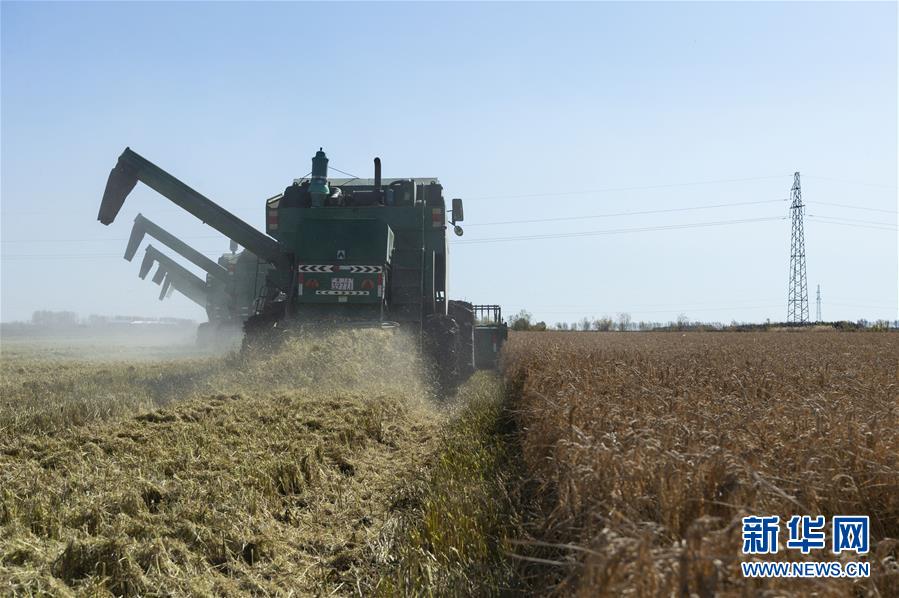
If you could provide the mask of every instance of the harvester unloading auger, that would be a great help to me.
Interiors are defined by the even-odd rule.
[[[205,345],[219,340],[228,341],[241,331],[242,323],[252,315],[256,294],[265,283],[267,266],[247,250],[238,251],[238,245],[232,240],[231,253],[224,254],[215,262],[142,215],[138,213],[123,257],[131,262],[145,235],[153,237],[206,272],[205,281],[156,249],[146,254],[139,275],[143,280],[154,262],[159,262],[160,266],[153,278],[153,282],[164,285],[165,289],[160,294],[160,299],[170,295],[172,287],[203,307],[207,311],[208,322],[201,324],[198,333],[198,344]],[[165,259],[157,259],[153,256],[161,256]]]
[[[228,272],[225,268],[163,229],[139,213],[135,219],[124,256],[126,260],[131,261],[145,235],[149,235],[180,254],[218,280],[226,281]]]
[[[501,320],[491,327],[475,326],[474,305],[447,299],[447,212],[440,182],[435,178],[382,179],[380,160],[375,158],[374,179],[328,179],[328,157],[320,149],[312,159],[312,177],[296,180],[284,192],[266,200],[266,234],[262,233],[126,147],[109,177],[97,219],[105,225],[112,223],[129,193],[139,180],[245,248],[264,264],[265,282],[255,294],[252,314],[244,323],[245,343],[252,344],[280,336],[283,331],[306,324],[339,324],[355,326],[400,327],[415,335],[425,353],[432,357],[444,382],[465,378],[477,367],[492,367],[495,355],[475,355],[475,334],[489,334],[500,340],[489,345],[497,353],[508,332]],[[456,233],[462,235],[463,201],[454,198],[449,217]]]
[[[166,297],[171,286],[199,305],[205,308],[210,301],[211,291],[206,282],[152,246],[148,244],[139,272],[140,279],[144,279],[149,272],[154,263],[159,263],[158,269],[151,280],[158,285],[162,285],[163,289],[159,296],[160,300]]]

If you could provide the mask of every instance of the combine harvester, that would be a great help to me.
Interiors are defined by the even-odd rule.
[[[230,320],[248,305],[244,323],[244,347],[266,345],[280,338],[285,331],[308,325],[333,325],[398,328],[415,336],[422,351],[435,364],[442,385],[449,386],[468,377],[476,368],[495,368],[497,355],[508,333],[497,306],[489,306],[490,321],[476,321],[475,315],[489,308],[447,298],[447,209],[438,179],[382,179],[380,159],[374,158],[374,179],[328,179],[328,157],[320,149],[312,160],[312,173],[265,202],[266,234],[262,233],[126,147],[110,174],[97,217],[105,226],[113,222],[131,190],[139,180],[246,249],[234,258],[234,269],[218,264],[229,271],[229,278],[208,259],[139,215],[125,257],[133,256],[144,234],[150,234],[207,272],[206,283],[153,248],[148,248],[142,269],[142,276],[158,261],[157,282],[164,284],[163,297],[171,286],[198,302],[228,306]],[[461,199],[453,199],[449,218],[457,236],[462,234],[463,207]],[[225,289],[225,300],[209,301],[220,286]],[[244,304],[240,297],[253,297]]]

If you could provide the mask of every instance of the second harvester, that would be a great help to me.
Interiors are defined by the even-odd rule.
[[[231,253],[222,254],[216,262],[187,244],[139,213],[135,219],[124,257],[131,262],[146,234],[154,238],[205,272],[205,277],[201,278],[152,246],[148,246],[142,262],[139,275],[143,280],[156,262],[160,265],[152,280],[163,287],[160,298],[164,298],[174,289],[204,308],[208,317],[208,322],[201,324],[198,330],[198,344],[202,346],[226,343],[240,333],[244,321],[253,314],[253,308],[257,292],[265,283],[268,266],[245,249],[238,252],[239,246],[231,241]]]

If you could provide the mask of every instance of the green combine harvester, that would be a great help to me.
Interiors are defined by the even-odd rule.
[[[208,322],[201,324],[198,331],[198,343],[202,346],[232,339],[241,333],[242,324],[252,313],[256,294],[264,284],[268,269],[256,256],[245,250],[238,252],[238,245],[231,240],[231,254],[222,254],[217,263],[196,250],[139,213],[135,219],[124,257],[131,262],[145,236],[151,236],[206,272],[204,280],[153,247],[148,245],[141,267],[139,275],[143,280],[155,263],[159,263],[158,269],[152,280],[163,287],[159,296],[160,300],[176,290],[205,309],[207,313]]]
[[[380,159],[374,158],[374,179],[328,179],[328,158],[321,148],[312,160],[312,173],[265,202],[266,233],[262,233],[127,147],[110,173],[97,219],[105,225],[112,223],[132,189],[139,180],[246,249],[230,260],[223,258],[216,264],[139,215],[125,257],[133,256],[144,234],[150,234],[207,272],[206,283],[153,248],[147,249],[142,276],[158,261],[157,281],[164,285],[162,297],[173,287],[199,303],[205,299],[211,322],[242,320],[245,346],[268,345],[291,329],[318,325],[397,328],[415,335],[424,354],[432,358],[442,381],[450,384],[467,377],[476,368],[493,368],[508,332],[497,306],[479,306],[447,298],[447,207],[437,178],[382,179]],[[461,199],[452,199],[448,220],[457,235],[462,235],[463,206]],[[489,321],[475,314],[492,313]]]

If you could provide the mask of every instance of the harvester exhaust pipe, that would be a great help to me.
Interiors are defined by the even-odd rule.
[[[381,189],[381,161],[379,157],[374,157],[374,189],[376,193],[380,193]]]

